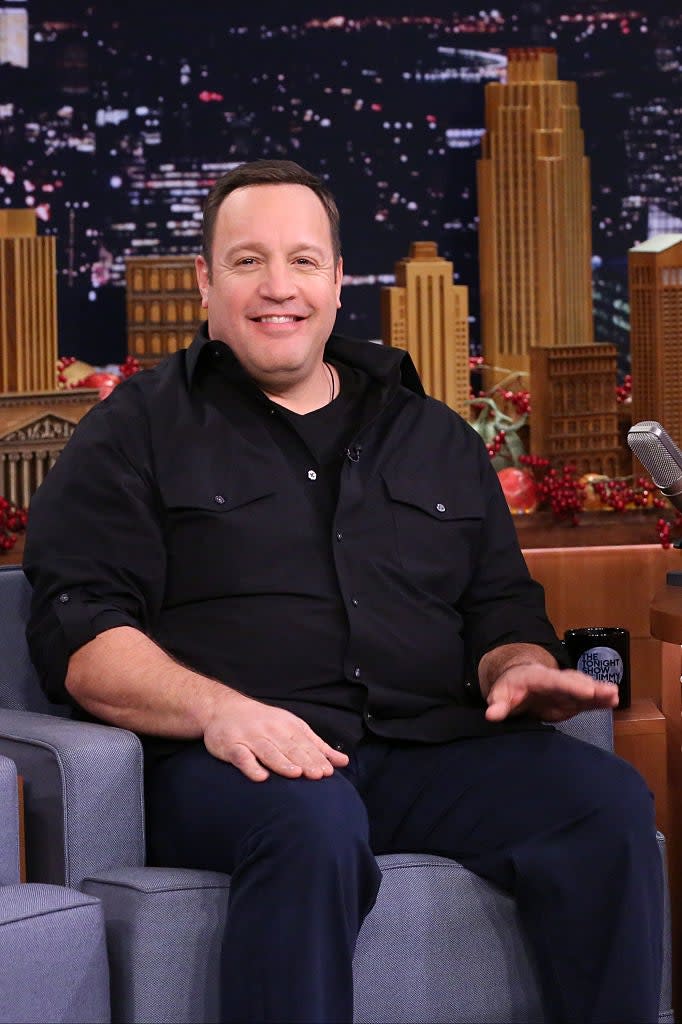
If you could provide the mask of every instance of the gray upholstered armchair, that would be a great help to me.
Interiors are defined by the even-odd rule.
[[[0,569],[0,751],[14,760],[25,778],[28,876],[35,880],[69,884],[101,899],[107,924],[113,1021],[142,1022],[218,1021],[218,960],[223,922],[229,910],[229,877],[218,873],[145,867],[141,748],[136,736],[123,730],[67,720],[62,709],[51,707],[40,691],[23,638],[30,591],[20,569]],[[379,857],[384,877],[377,902],[361,931],[354,964],[356,1021],[369,1022],[452,1022],[527,1022],[544,1020],[533,963],[520,929],[513,900],[449,859],[405,854]],[[606,748],[613,743],[610,712],[591,712],[571,720],[566,729]],[[660,1021],[672,1021],[669,926],[665,928],[666,965],[662,988]]]
[[[0,960],[0,1023],[23,1024],[49,1022],[53,1024],[102,1023],[110,1021],[109,981],[103,917],[99,901],[78,891],[55,885],[20,883],[19,856],[19,821],[16,765],[9,759],[0,755]]]

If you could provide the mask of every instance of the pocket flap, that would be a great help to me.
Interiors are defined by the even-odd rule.
[[[438,520],[444,521],[460,519],[482,519],[484,515],[483,502],[480,493],[457,489],[450,480],[444,484],[431,478],[409,477],[391,473],[383,473],[382,476],[391,500],[415,507]]]
[[[250,504],[275,493],[274,489],[252,483],[249,487],[234,480],[229,482],[225,481],[217,481],[214,488],[193,486],[186,482],[166,488],[164,494],[164,502],[168,510],[195,509],[216,513],[223,513]]]

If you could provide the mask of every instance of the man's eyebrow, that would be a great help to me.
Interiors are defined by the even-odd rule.
[[[262,243],[246,239],[230,245],[224,250],[223,254],[224,258],[228,258],[239,252],[246,251],[252,251],[260,253],[265,253],[269,247]],[[301,241],[293,246],[289,249],[289,254],[292,255],[297,253],[306,252],[314,253],[322,257],[326,255],[325,250],[318,245],[312,242]]]

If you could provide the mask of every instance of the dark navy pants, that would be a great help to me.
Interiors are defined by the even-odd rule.
[[[358,932],[377,895],[380,877],[374,854],[401,852],[427,852],[450,857],[514,895],[539,966],[548,1021],[569,1023],[647,1024],[656,1021],[661,975],[662,917],[662,871],[655,835],[652,798],[641,777],[623,760],[551,729],[461,740],[435,746],[367,740],[361,744],[348,767],[321,781],[287,780],[274,774],[264,783],[249,782],[236,768],[215,759],[198,742],[160,762],[149,774],[147,792],[150,858],[153,863],[224,871],[233,875],[223,965],[224,1021],[323,1024],[352,1021],[352,959]]]

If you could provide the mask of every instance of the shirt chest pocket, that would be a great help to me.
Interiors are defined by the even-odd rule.
[[[168,600],[182,594],[182,600],[203,599],[239,591],[247,579],[252,580],[267,570],[274,522],[277,518],[275,490],[260,482],[253,481],[208,488],[182,483],[167,487],[164,494],[167,562]]]
[[[476,491],[460,489],[450,481],[441,483],[430,478],[406,478],[399,475],[384,474],[383,479],[387,493],[396,543],[402,567],[414,584],[449,603],[456,601],[470,580],[477,557],[484,512],[483,497]]]

